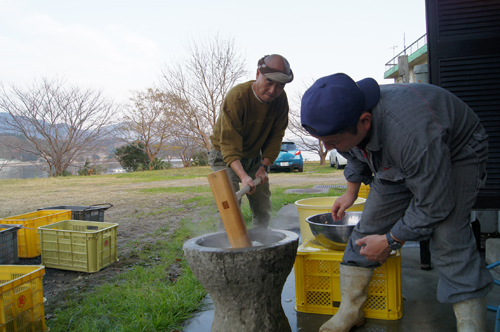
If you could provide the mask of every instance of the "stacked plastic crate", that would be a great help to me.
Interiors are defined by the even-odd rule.
[[[296,304],[295,309],[300,312],[333,315],[338,311],[341,302],[340,285],[340,264],[344,255],[344,250],[333,250],[322,245],[315,237],[311,231],[306,219],[314,215],[329,213],[336,198],[322,197],[306,199],[294,202],[298,209],[302,242],[298,249],[294,267],[295,275]],[[393,253],[382,266],[375,269],[370,283],[368,297],[363,309],[367,318],[394,320],[402,317],[401,261],[400,251]],[[358,200],[363,200],[357,207],[353,206],[349,211],[363,211],[365,199],[368,195],[370,187],[363,184],[360,189]]]
[[[28,213],[0,219],[0,267],[0,332],[32,331],[36,332],[48,330],[45,324],[44,312],[42,279],[45,273],[45,266],[33,265],[8,265],[18,263],[19,258],[34,258],[40,256],[41,252],[40,237],[37,232],[38,227],[70,218],[72,211],[60,210],[49,210]]]
[[[368,196],[370,190],[370,186],[369,185],[361,184],[358,194],[358,197],[365,198],[365,200]]]
[[[104,203],[104,206],[62,206],[40,209],[34,212],[0,219],[0,268],[0,332],[11,332],[24,331],[41,332],[47,330],[44,318],[43,293],[42,281],[46,267],[86,272],[97,272],[117,260],[117,224],[102,222],[104,211],[113,205]],[[20,258],[34,258],[41,256],[42,265],[7,265],[17,264]]]
[[[74,206],[64,205],[49,207],[44,207],[37,210],[71,210],[71,217],[70,219],[74,220],[95,221],[104,222],[104,212],[108,209],[114,205],[107,203],[102,203],[100,204],[95,204],[88,206]]]
[[[45,322],[43,299],[43,290],[42,279],[46,269],[42,266],[14,265],[2,265],[0,268],[0,331],[5,332],[30,331],[37,332],[47,330]]]
[[[67,220],[71,218],[71,210],[43,210],[0,219],[0,225],[21,225],[22,227],[18,229],[18,254],[19,258],[33,258],[41,256],[40,237],[37,231],[38,227],[48,225],[63,220]]]
[[[114,262],[117,261],[117,234],[118,224],[114,223],[96,222],[73,220],[65,220],[56,223],[40,227],[38,230],[40,234],[42,263],[45,267],[93,273],[100,270]]]
[[[338,310],[341,302],[340,285],[340,263],[342,262],[343,252],[329,249],[323,246],[313,238],[305,241],[298,249],[294,268],[295,274],[296,304],[296,310],[300,312],[334,315]],[[375,269],[369,285],[368,297],[363,309],[367,318],[394,320],[402,317],[401,263],[400,250],[392,254],[383,265]]]
[[[4,226],[0,225],[0,264],[18,264],[18,242],[17,237],[18,227],[12,226]]]

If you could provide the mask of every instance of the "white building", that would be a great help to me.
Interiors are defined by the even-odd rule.
[[[427,35],[425,34],[401,52],[385,64],[386,70],[383,77],[386,79],[394,78],[394,83],[428,83],[427,66],[428,61],[427,56]],[[406,76],[405,72],[408,72],[408,81]]]

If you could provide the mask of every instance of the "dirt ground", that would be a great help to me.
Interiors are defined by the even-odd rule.
[[[55,179],[40,179],[36,181],[36,188],[33,188],[33,182],[29,181],[17,183],[15,189],[3,184],[0,188],[0,217],[12,216],[38,210],[38,208],[61,205],[74,205],[78,206],[110,202],[113,206],[104,212],[104,222],[118,223],[117,245],[119,261],[98,272],[88,273],[46,268],[43,282],[46,318],[50,320],[55,309],[61,307],[69,294],[83,294],[90,289],[110,279],[137,264],[149,264],[138,260],[137,256],[132,254],[132,249],[146,244],[149,239],[147,235],[159,229],[167,229],[163,236],[167,236],[176,230],[182,217],[196,219],[198,214],[203,213],[203,208],[198,208],[195,204],[187,207],[179,202],[188,198],[191,194],[187,193],[173,194],[144,194],[141,189],[165,187],[208,186],[208,182],[205,177],[194,179],[127,183],[119,180],[103,181],[101,177],[94,180],[87,176],[83,181],[71,182]],[[331,184],[346,184],[341,171],[328,174],[305,173],[270,173],[270,186],[307,186]],[[41,265],[41,257],[31,259],[20,259],[20,265]],[[167,213],[148,215],[148,212],[157,211],[168,207],[174,208]]]

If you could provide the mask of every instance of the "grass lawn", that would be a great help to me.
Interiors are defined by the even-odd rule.
[[[10,207],[1,211],[3,217],[11,212],[17,214],[32,210],[35,205],[55,206],[54,201],[64,195],[65,203],[77,205],[84,194],[100,200],[120,201],[117,205],[130,208],[117,218],[137,227],[149,220],[166,220],[174,215],[177,219],[175,223],[161,223],[154,229],[146,229],[141,237],[128,241],[120,251],[120,261],[134,261],[113,277],[98,282],[86,289],[68,291],[48,318],[46,322],[51,332],[64,331],[179,331],[183,323],[198,307],[207,293],[192,274],[183,256],[182,245],[187,239],[215,231],[218,218],[217,210],[206,177],[212,170],[208,167],[191,167],[161,171],[142,172],[100,176],[63,177],[48,179],[8,180],[0,182],[0,196]],[[273,216],[285,205],[304,198],[326,196],[337,196],[343,193],[342,189],[332,189],[326,194],[286,194],[286,189],[311,188],[311,185],[304,185],[308,178],[315,178],[325,183],[332,174],[338,171],[317,162],[305,162],[303,173],[285,174],[269,174],[274,179],[285,178],[284,184],[272,185],[272,212]],[[251,224],[251,214],[247,199],[242,200],[242,213],[247,224]],[[292,185],[299,177],[303,180],[299,185]],[[128,212],[137,203],[136,213]]]

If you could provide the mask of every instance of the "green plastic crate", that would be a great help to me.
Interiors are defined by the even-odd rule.
[[[96,272],[111,264],[117,260],[117,234],[118,224],[112,223],[83,221],[75,220],[66,220],[38,228],[41,240],[41,249],[42,263],[45,267],[85,272]]]

